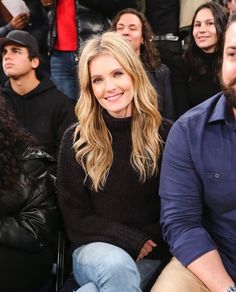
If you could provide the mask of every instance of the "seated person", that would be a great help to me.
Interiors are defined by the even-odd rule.
[[[2,58],[2,64],[4,72],[8,78],[7,81],[1,89],[1,92],[19,122],[36,140],[40,148],[57,159],[57,156],[62,136],[64,132],[75,120],[74,107],[71,101],[61,92],[54,85],[47,77],[42,74],[41,60],[39,52],[39,47],[36,38],[26,31],[17,30],[13,30],[4,38],[0,39],[0,50]]]
[[[58,190],[59,204],[64,219],[65,229],[73,249],[73,271],[75,279],[81,287],[82,291],[137,292],[142,290],[169,255],[161,234],[159,218],[160,205],[157,190],[162,149],[171,124],[163,119],[157,109],[157,94],[151,84],[139,58],[128,43],[118,34],[114,32],[108,32],[90,40],[84,48],[81,55],[79,65],[79,78],[81,86],[81,94],[76,106],[76,112],[78,119],[78,123],[65,132],[61,145],[58,163]]]
[[[162,272],[151,291],[158,292],[236,292],[236,286],[236,158],[235,154],[236,144],[236,81],[235,77],[236,69],[236,14],[233,14],[225,33],[223,47],[223,57],[220,75],[222,91],[184,114],[173,126],[168,137],[164,152],[160,181],[161,211],[161,219],[163,226],[163,234],[169,245],[174,258]]]
[[[53,261],[53,254],[50,245],[50,241],[57,225],[57,209],[55,203],[55,193],[54,184],[50,174],[47,170],[48,165],[55,162],[50,156],[35,148],[35,144],[30,135],[20,128],[17,121],[6,105],[2,97],[0,97],[0,290],[6,292],[31,292],[43,284],[51,274]]]
[[[2,14],[2,7],[3,5],[0,1],[0,37],[4,37],[5,36],[11,31],[17,29],[22,29],[27,25],[29,17],[26,13],[21,13],[16,16],[12,18],[11,15],[9,21],[8,19],[6,24],[4,21],[4,18]],[[2,66],[0,66],[0,84],[4,84],[6,82],[7,78],[3,71]]]

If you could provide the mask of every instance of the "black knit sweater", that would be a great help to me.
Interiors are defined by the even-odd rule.
[[[126,250],[135,260],[144,243],[150,238],[158,245],[149,256],[151,258],[162,259],[168,255],[168,249],[162,239],[161,230],[159,221],[160,213],[160,205],[158,193],[159,175],[155,176],[143,183],[139,182],[139,177],[130,164],[131,144],[131,118],[116,119],[105,113],[104,117],[106,124],[112,135],[113,142],[112,145],[114,155],[114,159],[103,191],[96,192],[91,190],[89,179],[84,185],[83,181],[85,176],[83,169],[75,159],[75,154],[72,148],[73,140],[74,127],[70,128],[65,134],[62,141],[58,166],[58,193],[59,203],[62,213],[66,230],[68,237],[72,244],[73,249],[84,244],[95,242],[106,242],[120,247]],[[164,120],[159,130],[163,140],[165,140],[170,127],[169,123]]]
[[[188,96],[190,108],[191,108],[197,105],[206,100],[217,93],[221,91],[220,83],[218,79],[216,71],[217,61],[217,57],[216,53],[211,53],[211,54],[203,52],[202,50],[199,50],[199,55],[200,55],[205,68],[205,73],[203,74],[199,74],[199,72],[195,72],[192,76],[188,75]]]

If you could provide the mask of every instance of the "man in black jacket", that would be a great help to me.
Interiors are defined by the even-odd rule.
[[[179,0],[145,0],[145,14],[151,25],[155,34],[154,38],[161,56],[162,62],[167,65],[170,70],[171,76],[171,82],[173,94],[173,98],[175,111],[175,118],[178,118],[182,113],[182,107],[185,107],[184,102],[181,98],[184,77],[182,61],[182,47],[181,40],[179,34],[179,21],[180,5]]]
[[[40,79],[39,69],[40,65],[39,51],[38,44],[35,38],[26,31],[13,30],[5,38],[0,40],[0,49],[2,56],[2,63],[4,72],[9,79],[2,89],[2,93],[5,97],[7,102],[19,121],[35,138],[41,148],[56,158],[62,136],[67,127],[71,125],[75,120],[73,105],[65,95],[57,89],[53,83],[48,79]]]

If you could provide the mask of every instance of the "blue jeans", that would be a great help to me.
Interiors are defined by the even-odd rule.
[[[126,251],[116,246],[101,242],[95,242],[80,247],[73,252],[73,271],[74,277],[81,287],[75,292],[141,292],[161,263],[159,260],[151,260],[145,259],[141,260],[136,264],[135,262]]]
[[[74,101],[78,99],[79,93],[79,88],[76,70],[77,63],[76,60],[76,56],[74,52],[69,52],[53,50],[50,61],[50,78],[59,90],[60,90],[71,99],[74,100]]]

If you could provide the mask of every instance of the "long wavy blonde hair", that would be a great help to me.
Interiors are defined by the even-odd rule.
[[[157,172],[158,166],[158,160],[161,151],[162,143],[158,133],[158,129],[161,123],[161,116],[157,108],[157,95],[155,90],[152,86],[140,61],[129,44],[120,36],[114,32],[107,32],[102,35],[94,37],[85,44],[80,57],[78,72],[81,92],[79,99],[76,105],[75,111],[79,121],[74,134],[74,142],[73,147],[75,151],[76,159],[82,166],[86,174],[85,180],[89,177],[92,182],[92,187],[96,192],[104,187],[111,166],[113,161],[112,140],[112,136],[105,124],[102,113],[102,108],[94,95],[91,84],[89,65],[91,61],[95,57],[102,54],[107,54],[112,55],[132,78],[134,90],[134,97],[132,103],[132,124],[131,128],[132,150],[130,161],[131,165],[139,174],[140,181],[144,182],[147,178],[152,176]]]

